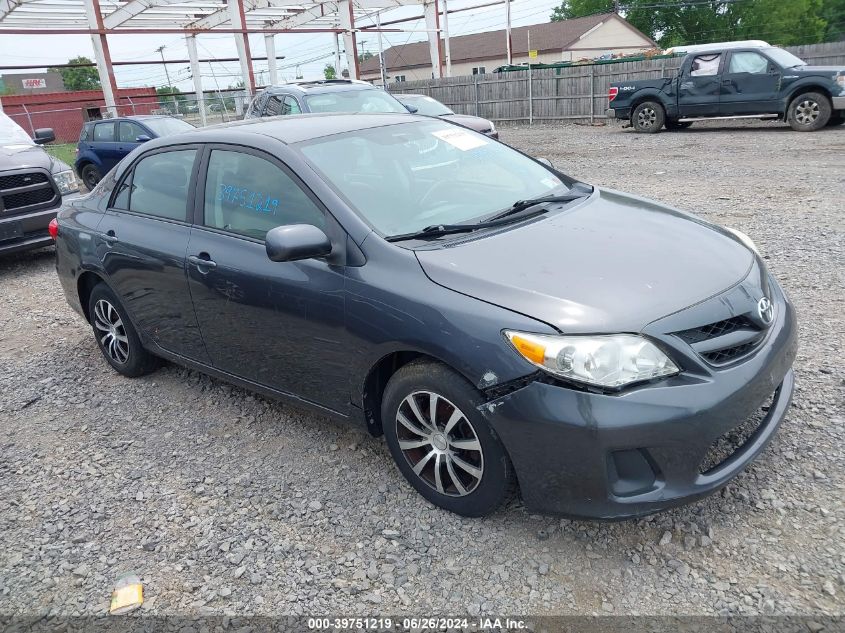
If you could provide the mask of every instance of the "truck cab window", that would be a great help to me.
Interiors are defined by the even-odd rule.
[[[707,54],[696,56],[692,61],[690,75],[694,77],[699,76],[713,76],[718,74],[721,58],[721,54]]]

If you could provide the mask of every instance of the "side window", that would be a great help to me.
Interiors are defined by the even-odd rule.
[[[249,106],[247,113],[249,118],[260,117],[261,115],[261,104],[263,95],[259,94],[252,101]]]
[[[138,136],[149,134],[139,125],[130,121],[121,121],[119,124],[119,141],[123,143],[135,143]]]
[[[739,73],[762,74],[767,74],[769,66],[769,60],[758,53],[752,52],[734,52],[731,56],[728,72],[732,74]]]
[[[721,58],[721,53],[717,54],[708,54],[696,56],[692,61],[690,75],[693,76],[714,76],[718,74]]]
[[[324,214],[291,177],[270,161],[251,154],[225,150],[213,150],[209,160],[204,202],[204,225],[263,240],[269,229],[286,224],[310,224],[321,227],[325,226]]]
[[[131,190],[129,194],[128,210],[173,220],[186,221],[186,214],[189,184],[193,165],[197,150],[191,149],[157,153],[143,158],[135,165],[131,178]],[[120,190],[113,206],[117,206],[124,192]]]
[[[111,205],[112,208],[124,210],[129,210],[129,196],[131,184],[131,175],[128,175],[119,185],[118,190]]]
[[[301,114],[301,109],[297,101],[294,97],[290,96],[285,96],[284,100],[283,111],[284,114]]]
[[[79,141],[81,142],[89,140],[91,126],[86,124],[82,128],[80,135]]]
[[[94,126],[93,140],[96,142],[112,142],[115,140],[114,133],[114,129],[115,125],[113,121],[108,123],[101,123]]]
[[[264,110],[264,116],[275,116],[283,114],[283,109],[281,97],[276,95],[273,95],[268,98],[267,104]]]

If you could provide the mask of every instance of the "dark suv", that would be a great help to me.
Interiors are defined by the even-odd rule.
[[[156,115],[123,117],[89,122],[84,125],[80,135],[75,164],[76,172],[89,190],[93,189],[102,177],[123,158],[142,143],[155,138],[188,131],[195,129],[191,124],[175,117]]]
[[[72,196],[79,190],[72,169],[63,162],[49,155],[40,145],[56,139],[51,128],[36,129],[34,140],[19,126],[0,111],[0,255],[41,247],[52,244],[47,225],[55,218],[64,196]]]
[[[402,113],[415,112],[416,108],[407,108],[387,92],[366,82],[351,80],[339,79],[295,82],[269,87],[257,94],[249,106],[245,115],[246,119],[292,114],[341,112],[348,113]]]

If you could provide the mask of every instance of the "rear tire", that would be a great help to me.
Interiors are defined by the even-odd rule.
[[[108,363],[119,373],[128,377],[138,377],[149,373],[158,367],[160,360],[143,348],[139,337],[125,310],[114,292],[103,282],[93,288],[89,297],[88,312],[97,345]]]
[[[89,191],[94,189],[98,182],[101,180],[102,176],[98,168],[92,164],[88,164],[82,169],[81,176],[86,187]]]
[[[636,106],[631,115],[631,124],[635,131],[639,133],[657,133],[663,128],[665,121],[665,112],[663,108],[659,103],[651,101],[647,101]]]
[[[693,123],[692,121],[681,122],[669,120],[667,119],[665,123],[666,129],[670,131],[674,130],[685,129],[689,128]]]
[[[511,497],[517,481],[504,447],[477,409],[484,401],[478,391],[462,377],[440,363],[429,361],[415,361],[399,369],[388,382],[382,402],[383,428],[388,447],[399,469],[411,485],[424,497],[436,506],[467,517],[480,517],[492,513]]]
[[[823,93],[809,92],[798,95],[790,104],[787,113],[787,121],[793,130],[802,132],[815,131],[827,126],[832,114],[832,106],[830,101]]]

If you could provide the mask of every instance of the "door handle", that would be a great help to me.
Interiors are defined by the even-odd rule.
[[[733,83],[733,81],[729,79],[722,79],[722,84],[725,85],[729,85]]]
[[[110,230],[103,234],[102,236],[105,241],[110,244],[113,244],[119,241],[114,230]]]
[[[209,257],[207,253],[201,253],[200,256],[196,256],[192,255],[187,257],[188,262],[196,267],[201,272],[208,272],[208,270],[216,268],[217,264],[212,260]]]

